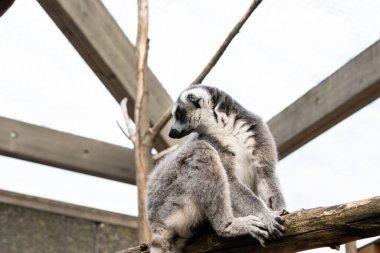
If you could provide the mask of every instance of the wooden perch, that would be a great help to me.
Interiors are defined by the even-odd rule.
[[[286,231],[284,236],[281,240],[268,241],[266,248],[262,248],[258,242],[250,236],[244,236],[236,238],[222,238],[214,234],[201,235],[192,239],[185,250],[186,253],[203,252],[244,252],[267,253],[294,252],[323,247],[334,247],[352,241],[364,238],[372,237],[380,234],[380,196],[377,197],[329,207],[321,207],[294,212],[285,216],[285,223]],[[126,252],[137,252],[135,251],[123,251]]]

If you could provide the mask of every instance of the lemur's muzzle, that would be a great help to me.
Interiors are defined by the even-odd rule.
[[[176,139],[182,138],[183,137],[191,133],[193,131],[191,130],[186,131],[186,130],[179,131],[176,129],[172,128],[169,133],[169,137]]]

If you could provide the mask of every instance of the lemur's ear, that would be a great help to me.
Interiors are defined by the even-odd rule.
[[[199,98],[195,96],[196,95],[190,93],[190,94],[187,95],[187,99],[197,108],[201,108],[201,99],[203,98]]]

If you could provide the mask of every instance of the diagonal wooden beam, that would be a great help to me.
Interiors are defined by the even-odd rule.
[[[119,181],[132,184],[135,184],[134,152],[130,149],[62,132],[2,117],[0,117],[0,154],[65,169],[91,175]]]
[[[71,43],[119,103],[122,98],[127,97],[131,103],[129,105],[129,111],[130,115],[134,115],[133,106],[136,96],[136,59],[134,47],[122,31],[100,0],[37,0]],[[153,73],[148,68],[147,75],[147,81],[150,90],[149,105],[149,117],[154,124],[160,117],[172,104],[172,100]],[[169,124],[163,130],[158,138],[156,148],[161,150],[175,144],[175,140],[168,138]]]
[[[323,81],[278,114],[269,121],[269,126],[277,142],[280,159],[294,151],[368,104],[380,96],[380,40],[374,44]]]

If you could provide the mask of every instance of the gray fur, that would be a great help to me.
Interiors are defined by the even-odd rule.
[[[193,230],[207,220],[219,235],[230,237],[246,234],[250,234],[262,244],[270,237],[277,238],[281,236],[283,231],[282,220],[279,216],[285,209],[285,203],[275,171],[277,156],[274,140],[267,126],[262,119],[244,108],[224,92],[212,87],[200,85],[187,89],[181,93],[173,109],[175,122],[169,135],[175,138],[181,138],[191,132],[195,132],[191,138],[175,152],[164,158],[155,168],[149,177],[148,188],[148,214],[153,233],[153,252],[180,252],[186,240],[193,235]]]

